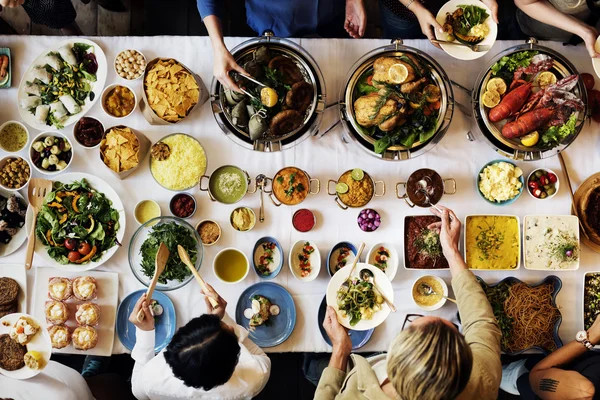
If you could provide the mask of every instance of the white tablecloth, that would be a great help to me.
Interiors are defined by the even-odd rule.
[[[251,177],[261,173],[271,176],[283,166],[296,166],[304,169],[312,176],[321,180],[322,193],[308,198],[301,206],[314,210],[319,223],[309,234],[298,233],[291,227],[291,216],[298,207],[275,207],[266,202],[266,221],[247,233],[235,232],[227,220],[233,207],[211,202],[206,194],[195,189],[191,191],[198,201],[198,211],[190,221],[194,225],[203,218],[213,218],[223,226],[223,236],[217,246],[206,248],[201,273],[229,303],[228,314],[233,315],[239,295],[247,287],[260,281],[253,272],[240,284],[226,285],[219,282],[212,272],[212,260],[218,251],[227,246],[235,246],[250,256],[255,241],[266,234],[278,238],[287,256],[293,242],[304,238],[314,240],[321,251],[323,266],[329,249],[338,241],[346,240],[356,244],[365,241],[368,247],[380,241],[392,241],[403,255],[403,216],[428,213],[423,209],[410,209],[403,201],[396,199],[393,188],[396,182],[404,180],[416,169],[426,167],[435,169],[445,178],[451,177],[457,180],[457,195],[443,197],[443,204],[454,209],[462,221],[468,213],[502,213],[523,216],[534,213],[568,214],[571,205],[565,184],[556,197],[548,201],[536,201],[525,193],[513,205],[503,208],[491,205],[481,199],[476,191],[475,176],[484,163],[500,157],[484,142],[467,142],[466,135],[472,121],[456,110],[449,132],[435,148],[424,156],[404,162],[385,162],[369,156],[357,146],[344,144],[340,139],[341,130],[339,126],[321,140],[312,137],[293,149],[275,154],[255,153],[233,144],[220,130],[214,119],[208,103],[196,109],[189,118],[175,126],[151,126],[137,110],[123,121],[107,117],[98,102],[88,114],[99,118],[107,128],[122,122],[142,132],[153,142],[172,132],[187,132],[200,140],[208,153],[208,174],[223,164],[234,164],[248,171]],[[123,200],[127,213],[127,228],[123,246],[100,270],[119,272],[119,299],[143,287],[131,273],[127,257],[128,241],[138,226],[132,215],[135,204],[140,200],[150,198],[159,201],[164,215],[169,214],[168,202],[173,194],[159,186],[152,178],[145,159],[142,167],[123,181],[118,180],[105,169],[96,152],[76,146],[73,163],[68,172],[85,172],[96,174],[110,183]],[[201,76],[209,88],[212,77],[212,53],[209,39],[205,37],[98,37],[92,39],[101,45],[109,61],[107,84],[121,82],[111,64],[119,50],[136,47],[150,60],[158,56],[176,58]],[[285,343],[266,351],[326,351],[330,349],[321,337],[317,322],[317,311],[330,279],[324,267],[316,280],[309,284],[299,282],[292,275],[286,263],[284,270],[273,281],[290,290],[296,304],[297,320],[293,334]],[[386,182],[388,194],[368,204],[381,213],[383,224],[375,233],[363,233],[356,225],[357,210],[341,211],[324,189],[328,179],[336,179],[342,172],[355,167],[363,168],[375,178]],[[298,41],[317,61],[325,76],[328,103],[336,101],[347,72],[357,59],[370,50],[390,43],[386,40],[336,40],[302,39]],[[63,38],[27,36],[0,36],[0,47],[7,46],[12,50],[13,89],[0,90],[0,122],[19,118],[16,98],[18,85],[23,73],[36,56]],[[585,272],[599,269],[600,256],[583,246],[581,256],[581,268],[575,272],[556,272],[565,285],[557,298],[564,318],[560,331],[563,341],[570,341],[582,326],[582,281]],[[383,351],[399,331],[407,313],[420,312],[411,299],[410,290],[415,279],[428,272],[404,270],[401,265],[393,284],[398,312],[376,329],[364,351]],[[519,42],[497,42],[487,55],[476,61],[464,62],[453,59],[427,42],[414,40],[405,43],[426,51],[443,66],[450,78],[467,87],[472,87],[479,72],[496,53]],[[588,176],[599,170],[597,123],[587,126],[565,156],[575,188]],[[192,282],[183,288],[167,294],[175,303],[178,327],[205,311],[204,301],[196,284]],[[583,47],[564,47],[558,43],[543,43],[565,55],[580,71],[593,73],[591,62]],[[521,269],[509,272],[477,271],[489,283],[512,275],[533,284],[551,273]],[[544,161],[518,163],[527,175],[533,168],[544,167],[560,172],[559,160],[555,157]],[[338,117],[337,108],[326,111],[321,128],[328,128]],[[433,314],[449,318],[456,315],[455,305],[449,303]],[[25,251],[24,245],[18,252],[2,260],[3,263],[22,263]],[[258,211],[259,195],[249,195],[240,202]],[[140,99],[142,94],[142,81],[129,82]],[[231,48],[246,39],[229,37],[225,42]],[[114,354],[127,351],[115,336]],[[456,98],[468,106],[467,97],[455,88]],[[435,271],[449,283],[449,271]],[[33,270],[28,272],[29,288],[33,287]],[[72,126],[62,130],[72,138]]]

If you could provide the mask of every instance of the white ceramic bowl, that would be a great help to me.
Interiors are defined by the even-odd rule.
[[[97,117],[93,116],[85,116],[81,118],[73,125],[72,135],[73,134],[74,141],[80,146],[85,149],[95,149],[99,147],[101,142],[101,141],[96,145],[91,147],[85,146],[81,143],[80,143],[75,134],[75,132],[82,118],[88,118],[93,119],[97,121],[101,124],[103,135],[104,138],[105,131],[104,124]]]
[[[449,293],[448,287],[443,279],[437,276],[433,275],[424,275],[415,280],[412,286],[411,293],[411,297],[416,305],[420,308],[426,311],[433,311],[437,310],[443,306],[447,302],[446,298],[443,298],[435,304],[431,306],[423,306],[416,302],[412,294],[420,280],[425,277],[430,277],[434,279],[442,285],[443,289],[443,295],[448,297]]]
[[[214,276],[215,275],[216,276],[218,280],[226,284],[235,284],[243,281],[247,276],[249,272],[250,268],[250,263],[246,255],[240,250],[232,247],[228,247],[223,249],[217,253],[213,260],[213,266],[212,264]],[[222,279],[219,276],[216,271],[216,261],[223,252],[228,251],[232,251],[230,250],[236,251],[244,257],[246,264],[246,271],[243,277],[237,281],[233,282],[229,282]]]
[[[146,67],[147,65],[147,60],[144,54],[140,51],[136,49],[127,49],[120,51],[115,58],[113,63],[113,67],[116,74],[118,76],[122,79],[129,81],[132,81],[140,79],[144,76]],[[126,51],[135,51],[140,54],[143,58],[144,62],[144,67],[141,71],[139,76],[136,78],[125,78],[119,75],[119,73],[117,69],[117,65],[116,61],[118,56],[125,52]]]
[[[220,239],[222,235],[222,230],[219,224],[215,221],[211,219],[204,219],[206,220],[202,220],[194,227],[200,236],[200,234],[198,230],[201,225],[206,222],[211,222],[215,224],[219,229],[219,235],[216,241],[210,244],[207,244],[203,243],[204,246],[212,246],[216,244]]]
[[[18,188],[9,188],[0,183],[0,187],[8,191],[14,192],[15,191],[26,188],[31,178],[33,171],[31,163],[26,158],[15,155],[8,155],[0,159],[0,171],[5,166],[9,159],[21,158],[22,159],[28,164],[30,170],[30,174],[29,178],[26,183],[22,186]]]
[[[29,131],[26,126],[22,123],[18,121],[14,120],[10,120],[0,125],[0,131],[1,133],[4,127],[9,125],[10,124],[16,124],[22,127],[25,131],[27,136],[27,140],[25,144],[21,149],[16,151],[12,151],[12,152],[5,149],[0,146],[0,148],[4,151],[8,153],[16,153],[26,148],[30,138]]]
[[[74,152],[74,148],[72,143],[67,136],[57,131],[51,131],[47,132],[43,132],[36,136],[31,142],[29,149],[29,157],[31,161],[31,166],[37,171],[42,174],[49,175],[58,175],[58,174],[66,171],[73,162]],[[62,170],[49,171],[37,167],[33,161],[32,153],[36,151],[33,148],[33,144],[39,141],[43,141],[47,136],[52,136],[61,138],[67,141],[71,148],[71,158],[66,167]]]
[[[232,227],[235,231],[242,232],[248,232],[252,230],[255,227],[256,223],[256,215],[254,211],[252,208],[245,206],[240,206],[242,207],[238,207],[231,212],[230,217],[230,223]],[[250,214],[252,214],[254,218],[253,222],[248,229],[244,230],[241,230],[235,227],[233,221],[233,216],[234,212],[242,209],[246,209],[250,211]]]
[[[124,84],[113,84],[106,87],[102,93],[101,102],[102,108],[106,114],[110,117],[117,119],[123,119],[128,117],[134,113],[137,107],[137,96],[132,88]],[[108,112],[105,106],[105,100],[109,93],[113,89],[118,86],[122,86],[130,90],[133,94],[134,98],[134,106],[130,113],[124,116],[120,117],[115,116]]]
[[[302,282],[311,282],[318,276],[321,268],[321,256],[318,247],[313,241],[307,240],[298,240],[292,247],[289,253],[288,262],[291,272],[295,278]],[[302,248],[307,241],[315,250],[310,256],[310,260],[312,269],[310,274],[306,277],[302,277],[299,265],[298,255],[302,250]]]
[[[136,204],[135,208],[134,209],[134,219],[141,225],[145,223],[137,219],[137,211],[139,207],[142,203],[148,202],[153,203],[157,206],[159,211],[159,215],[153,218],[156,218],[162,216],[162,211],[159,204],[155,201],[154,200],[146,199],[147,200],[142,200]]]
[[[560,179],[559,179],[557,174],[552,170],[547,168],[538,168],[534,170],[528,175],[526,182],[526,189],[529,195],[535,199],[538,200],[547,200],[553,198],[558,193],[560,185]],[[529,181],[531,177],[535,172],[540,171],[546,171],[544,172],[554,174],[557,178],[557,180],[555,184],[555,190],[554,194],[553,194],[542,199],[542,198],[535,197],[532,193],[528,185],[529,185]]]
[[[399,255],[396,249],[392,243],[378,243],[372,246],[367,255],[366,262],[371,265],[375,265],[375,259],[377,250],[381,247],[385,247],[388,251],[389,249],[390,256],[388,260],[388,264],[386,269],[384,272],[391,282],[396,275],[399,264]]]

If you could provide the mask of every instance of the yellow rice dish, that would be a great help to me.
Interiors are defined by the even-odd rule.
[[[191,188],[199,182],[201,176],[205,173],[207,163],[205,151],[198,141],[191,137],[183,134],[176,134],[159,141],[169,146],[170,154],[166,159],[161,161],[151,158],[150,168],[153,176],[160,185],[171,190],[185,190]]]
[[[465,244],[466,254],[466,261],[469,268],[474,269],[515,269],[519,266],[520,258],[520,232],[518,218],[510,216],[468,216],[466,222]]]

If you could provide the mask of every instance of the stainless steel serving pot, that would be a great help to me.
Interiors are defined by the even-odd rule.
[[[558,80],[573,74],[579,73],[573,64],[563,56],[550,48],[538,45],[536,39],[531,38],[524,44],[512,47],[503,51],[493,58],[488,67],[481,72],[477,79],[473,91],[468,91],[472,99],[473,116],[478,128],[479,132],[494,149],[498,153],[506,157],[516,160],[532,161],[550,157],[559,153],[568,147],[576,138],[583,127],[586,116],[588,116],[587,95],[583,82],[580,78],[572,92],[582,100],[585,106],[584,110],[578,113],[575,133],[567,138],[556,147],[549,149],[545,149],[538,146],[527,147],[522,145],[519,140],[511,140],[504,137],[501,132],[501,126],[497,123],[492,123],[488,118],[488,111],[482,103],[481,99],[492,74],[491,67],[503,57],[522,51],[537,51],[541,54],[546,54],[554,59],[554,66],[551,71],[555,73]]]
[[[433,148],[443,137],[449,128],[454,109],[454,98],[451,83],[443,68],[431,57],[418,49],[402,45],[401,39],[394,39],[390,45],[377,48],[366,54],[351,67],[341,91],[340,96],[341,101],[339,105],[341,121],[345,129],[342,139],[347,143],[354,142],[371,155],[388,161],[401,161],[416,157],[425,153]],[[376,59],[383,56],[390,57],[398,57],[405,53],[410,53],[422,59],[431,68],[431,80],[440,88],[441,96],[441,104],[435,134],[427,142],[415,142],[410,149],[400,145],[391,146],[383,154],[376,154],[374,147],[376,139],[363,132],[356,120],[353,104],[358,97],[355,92],[355,87],[363,74],[372,67]]]
[[[326,98],[325,81],[320,69],[315,61],[306,50],[291,41],[274,36],[273,32],[267,30],[262,36],[248,40],[235,47],[231,52],[236,61],[241,65],[252,58],[255,51],[262,46],[267,46],[272,54],[279,55],[285,55],[294,61],[307,81],[313,85],[314,98],[306,113],[303,123],[298,129],[280,136],[267,136],[255,141],[251,140],[249,134],[234,124],[227,103],[223,86],[217,79],[213,78],[211,86],[211,105],[214,116],[222,131],[231,139],[238,144],[246,148],[262,152],[274,152],[284,150],[293,147],[317,131],[324,111]]]

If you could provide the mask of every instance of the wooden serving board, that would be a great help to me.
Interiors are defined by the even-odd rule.
[[[594,185],[598,184],[600,181],[600,172],[599,172],[592,175],[585,180],[579,187],[574,194],[574,203],[571,210],[572,215],[576,215],[575,210],[575,206],[577,209],[580,216],[584,212],[582,203],[583,199],[588,192],[593,189]],[[588,239],[582,232],[579,237],[583,243],[595,252],[600,254],[600,243],[595,243],[592,239]]]

